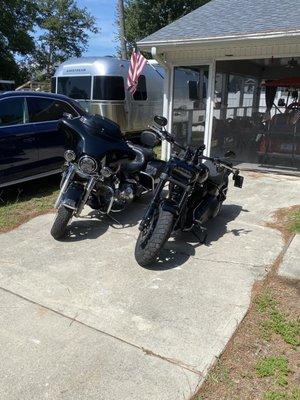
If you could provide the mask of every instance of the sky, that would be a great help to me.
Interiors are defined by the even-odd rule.
[[[82,7],[86,7],[90,14],[92,14],[96,19],[96,23],[100,30],[99,34],[91,34],[90,36],[89,45],[87,51],[82,55],[89,56],[99,56],[112,55],[116,54],[116,49],[118,45],[116,40],[117,28],[115,21],[116,15],[117,0],[77,0],[78,5]]]

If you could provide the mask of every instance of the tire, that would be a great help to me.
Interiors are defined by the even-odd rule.
[[[54,239],[58,240],[63,238],[66,234],[66,232],[67,226],[73,215],[73,210],[70,209],[63,206],[61,206],[58,210],[57,214],[54,221],[53,225],[51,229],[51,234]]]
[[[174,215],[168,211],[160,210],[158,215],[154,215],[151,223],[147,232],[140,232],[136,245],[135,250],[135,256],[136,260],[140,266],[144,267],[148,267],[156,260],[159,255],[159,253],[165,243],[169,238],[172,232],[174,223]]]

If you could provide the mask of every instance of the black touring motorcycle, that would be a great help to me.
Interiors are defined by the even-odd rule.
[[[131,143],[125,140],[121,133],[118,125],[108,119],[98,116],[85,116],[74,118],[67,115],[60,122],[66,135],[69,148],[64,155],[66,161],[61,183],[61,189],[55,205],[57,212],[50,234],[56,239],[61,239],[66,233],[67,227],[73,216],[78,217],[86,204],[103,214],[122,211],[126,205],[144,193],[154,189],[155,180],[159,174],[159,167],[165,162],[155,159],[153,148],[147,141],[147,132],[142,134],[141,140],[145,142],[145,147]]]
[[[206,146],[202,145],[195,150],[176,143],[172,135],[166,131],[167,120],[163,117],[156,116],[154,120],[157,125],[152,127],[152,135],[166,140],[180,151],[179,155],[171,157],[160,176],[160,180],[155,190],[153,198],[139,226],[140,232],[135,249],[135,258],[141,266],[150,266],[157,258],[162,248],[174,230],[189,231],[195,227],[204,229],[202,225],[210,219],[217,216],[226,197],[228,186],[228,176],[233,173],[234,186],[241,188],[243,184],[243,177],[239,175],[239,170],[233,168],[232,163],[222,159],[207,157],[202,154]],[[230,151],[225,154],[225,158],[233,157],[234,153]],[[212,167],[216,169],[216,174],[211,174]],[[210,168],[206,165],[210,163],[214,165]]]

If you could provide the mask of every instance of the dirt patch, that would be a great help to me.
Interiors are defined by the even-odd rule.
[[[271,293],[271,299],[278,304],[278,311],[285,319],[285,324],[299,324],[299,296],[300,286],[299,282],[290,281],[275,277],[262,287],[261,287],[252,304],[244,320],[233,337],[228,344],[225,351],[209,374],[199,391],[191,400],[232,400],[236,399],[249,400],[263,400],[300,399],[300,392],[296,393],[300,386],[300,370],[298,346],[286,342],[286,338],[270,328],[269,337],[266,333],[264,326],[270,326],[270,310],[262,311],[259,306],[259,298]],[[276,360],[285,359],[287,366],[288,373],[282,377],[276,369],[274,373],[261,376],[256,369],[261,363],[270,361],[272,358]],[[287,328],[283,325],[283,330]]]
[[[293,218],[294,213],[299,212],[300,210],[300,206],[298,205],[280,209],[273,213],[272,217],[272,221],[270,222],[265,223],[265,226],[270,227],[270,228],[279,230],[281,233],[285,243],[287,243],[290,239],[292,234],[291,229],[290,229]]]
[[[191,400],[300,400],[300,368],[299,355],[300,333],[300,281],[294,281],[281,278],[276,274],[284,254],[295,234],[290,231],[291,215],[300,210],[300,205],[279,210],[274,215],[273,221],[268,223],[267,226],[280,231],[283,237],[285,245],[275,261],[269,269],[269,273],[264,280],[255,284],[253,288],[250,308],[234,335],[226,346],[225,350],[209,373],[204,383]]]

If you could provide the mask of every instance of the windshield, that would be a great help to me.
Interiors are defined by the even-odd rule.
[[[57,93],[62,94],[75,99],[91,99],[91,76],[78,76],[76,77],[59,77],[57,84]]]

